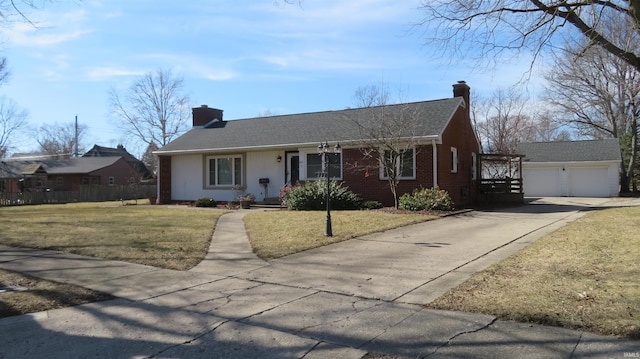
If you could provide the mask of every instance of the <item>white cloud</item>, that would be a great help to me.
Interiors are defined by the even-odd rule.
[[[125,69],[116,67],[96,67],[90,69],[87,75],[89,79],[94,80],[102,80],[114,77],[131,76],[140,76],[145,74],[145,71]]]
[[[7,38],[9,43],[20,46],[26,46],[37,47],[57,45],[72,40],[82,37],[84,35],[92,32],[92,30],[82,27],[86,17],[85,11],[77,10],[62,14],[46,13],[46,20],[33,20],[34,25],[22,22],[18,22],[7,28],[2,31],[3,36]]]

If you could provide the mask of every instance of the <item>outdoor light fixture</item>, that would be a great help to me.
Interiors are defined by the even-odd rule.
[[[330,237],[333,235],[332,230],[330,208],[330,181],[329,177],[330,157],[326,154],[336,154],[341,153],[341,147],[338,142],[334,147],[332,153],[329,149],[329,145],[327,141],[323,142],[325,143],[320,143],[317,150],[318,154],[322,156],[322,163],[323,173],[326,177],[327,184],[326,199],[326,209],[327,213],[326,218],[326,223],[325,236]]]
[[[278,155],[276,159],[276,160],[279,164],[282,160],[282,156],[280,155]]]

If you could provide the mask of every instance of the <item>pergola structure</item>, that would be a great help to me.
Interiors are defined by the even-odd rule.
[[[514,154],[478,154],[477,178],[478,180],[477,191],[477,201],[486,203],[489,202],[501,202],[522,203],[524,199],[522,172],[522,158],[525,156]]]

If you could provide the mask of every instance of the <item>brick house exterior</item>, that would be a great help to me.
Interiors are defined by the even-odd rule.
[[[413,155],[412,166],[414,175],[402,179],[398,185],[398,194],[409,192],[418,187],[430,188],[436,185],[448,192],[458,207],[473,202],[475,191],[474,177],[476,155],[480,150],[479,141],[471,125],[469,103],[470,88],[463,80],[453,85],[454,98],[395,105],[301,114],[265,117],[228,121],[223,121],[222,110],[209,108],[206,104],[193,110],[193,128],[182,136],[155,152],[159,160],[158,203],[169,203],[177,201],[192,201],[203,196],[222,201],[235,200],[234,185],[240,185],[259,200],[277,196],[281,187],[288,183],[316,179],[313,170],[317,170],[317,145],[322,142],[339,143],[342,147],[338,180],[367,200],[377,200],[388,206],[393,205],[393,197],[376,158],[364,158],[362,150],[362,134],[351,120],[374,121],[373,111],[383,111],[391,116],[409,108],[419,120],[410,131]]]
[[[127,160],[121,157],[78,157],[61,160],[5,160],[0,163],[0,188],[3,192],[12,193],[21,192],[18,183],[19,179],[24,181],[24,189],[28,191],[40,191],[44,190],[59,191],[78,191],[82,185],[125,185],[134,182],[140,182],[140,173]]]

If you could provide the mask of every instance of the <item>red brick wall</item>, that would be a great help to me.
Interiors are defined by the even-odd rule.
[[[473,202],[475,195],[475,187],[472,178],[472,153],[478,153],[479,146],[470,122],[466,116],[467,109],[459,108],[449,125],[445,130],[442,136],[442,144],[438,146],[438,183],[440,188],[447,190],[454,201],[459,206]],[[451,147],[457,148],[458,160],[457,173],[451,173]]]
[[[158,168],[159,178],[158,182],[159,188],[159,195],[158,202],[161,204],[167,204],[171,203],[172,199],[171,190],[171,179],[172,175],[171,170],[171,156],[158,156]]]
[[[466,116],[467,110],[463,108],[459,108],[442,136],[442,144],[437,145],[438,161],[438,186],[449,193],[458,208],[472,202],[475,194],[475,190],[472,179],[472,152],[478,153],[478,144],[470,122]],[[359,194],[366,200],[378,200],[386,206],[392,206],[394,202],[388,181],[380,179],[378,158],[363,159],[362,151],[355,149],[345,149],[343,152],[344,182],[351,190]],[[401,180],[397,187],[398,197],[419,187],[428,188],[433,187],[433,155],[432,144],[416,146],[416,180]],[[451,173],[451,147],[456,147],[458,152],[458,168],[457,173]]]
[[[363,155],[361,151],[357,149],[345,149],[343,152],[343,159],[344,173],[343,177],[345,184],[353,191],[359,194],[366,200],[378,200],[386,206],[393,206],[394,202],[389,183],[386,179],[380,179],[380,172],[378,158],[371,158],[363,159]],[[432,169],[433,165],[432,156],[432,149],[431,145],[422,145],[416,147],[416,179],[410,180],[401,180],[397,187],[398,197],[407,192],[411,192],[415,188],[420,187],[429,188],[433,186],[433,180]]]

